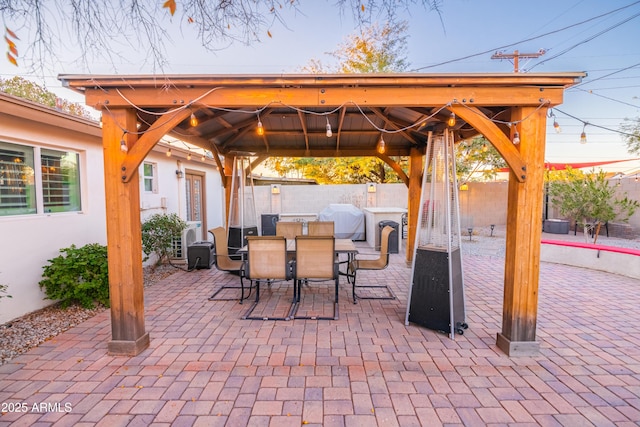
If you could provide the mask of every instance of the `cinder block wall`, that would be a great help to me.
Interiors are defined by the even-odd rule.
[[[318,213],[332,203],[347,203],[352,204],[361,209],[368,207],[394,207],[407,208],[408,188],[403,184],[375,184],[375,194],[368,191],[369,184],[347,184],[345,185],[279,185],[280,194],[272,194],[270,186],[255,186],[255,192],[256,210],[259,223],[261,214],[266,213]],[[460,192],[460,204],[461,226],[467,227],[464,218],[471,218],[473,222],[472,227],[483,227],[492,224],[501,225],[506,223],[507,197],[507,183],[494,182],[492,183],[469,183],[468,190]]]

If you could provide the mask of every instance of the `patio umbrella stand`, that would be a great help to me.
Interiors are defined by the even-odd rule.
[[[460,248],[461,244],[459,204],[456,177],[453,136],[447,131],[442,135],[435,136],[430,135],[427,148],[427,158],[423,175],[421,202],[413,259],[412,276],[409,293],[405,323],[411,322],[428,328],[446,333],[454,340],[455,334],[463,334],[467,326],[465,316],[464,288]]]

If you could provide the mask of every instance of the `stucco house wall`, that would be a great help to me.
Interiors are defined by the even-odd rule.
[[[41,207],[36,214],[6,215],[0,216],[0,284],[9,286],[7,292],[12,298],[0,298],[0,324],[51,304],[39,287],[43,268],[49,260],[59,255],[59,250],[73,245],[79,247],[91,243],[106,244],[105,201],[101,130],[95,121],[69,115],[60,111],[4,94],[0,94],[0,142],[41,148],[75,152],[79,154],[81,209],[76,212],[44,213]],[[178,169],[195,172],[204,175],[206,212],[205,225],[209,228],[223,224],[223,194],[220,175],[211,159],[202,162],[199,155],[194,155],[192,161],[187,160],[188,150],[174,147],[172,158],[165,155],[167,145],[157,145],[145,160],[157,164],[158,191],[154,193],[141,192],[141,219],[154,212],[177,213],[184,219],[186,212],[184,178],[179,178],[174,171]],[[144,180],[140,174],[141,187]],[[203,239],[208,238],[203,231]]]

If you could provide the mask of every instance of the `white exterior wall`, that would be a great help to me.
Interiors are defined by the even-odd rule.
[[[4,142],[79,152],[80,156],[81,212],[0,216],[0,234],[2,241],[0,248],[0,283],[8,286],[8,293],[12,298],[0,298],[0,324],[51,304],[52,300],[44,300],[45,294],[40,289],[38,284],[42,278],[42,268],[49,260],[61,254],[59,250],[74,244],[79,247],[89,243],[106,244],[103,164],[100,129],[83,120],[71,120],[54,110],[39,108],[35,111],[21,103],[12,106],[1,99],[2,107],[0,114],[0,139]],[[60,121],[67,122],[68,128],[44,123]]]
[[[26,101],[0,94],[0,141],[18,144],[78,152],[80,159],[81,212],[0,216],[0,284],[8,285],[7,293],[13,298],[0,298],[0,324],[51,304],[39,287],[43,269],[49,260],[60,255],[60,249],[74,245],[80,247],[90,243],[106,244],[104,172],[101,131],[96,123],[72,116]],[[144,193],[141,173],[141,220],[154,213],[177,213],[184,219],[186,214],[184,178],[178,179],[175,172],[179,161],[182,168],[205,173],[206,226],[210,228],[224,224],[224,196],[220,175],[212,159],[202,163],[199,155],[194,155],[192,161],[186,161],[187,151],[173,148],[174,155],[170,158],[165,155],[166,147],[156,146],[145,160],[157,163],[158,193]],[[209,239],[203,228],[202,239]]]

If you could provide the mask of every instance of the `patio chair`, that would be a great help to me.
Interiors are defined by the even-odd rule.
[[[263,281],[267,282],[269,286],[276,281],[281,282],[292,280],[291,265],[287,262],[286,241],[283,236],[247,236],[247,256],[244,269],[245,277],[255,284],[255,300],[249,309],[243,317],[243,319],[257,320],[289,320],[294,312],[297,303],[296,292],[296,288],[294,283],[292,302],[286,316],[251,316],[254,310],[258,304],[260,299],[260,283]]]
[[[298,304],[294,313],[293,319],[338,320],[338,300],[339,278],[338,263],[335,262],[335,240],[333,236],[297,236],[296,243],[295,262],[293,266],[294,276],[297,288],[297,298]],[[329,317],[317,316],[295,316],[301,300],[302,283],[307,284],[311,281],[328,281],[333,279],[335,286],[333,316]]]
[[[313,236],[334,236],[335,224],[333,221],[312,221],[307,223],[308,231],[308,235]]]
[[[225,285],[221,287],[208,298],[211,301],[231,301],[238,298],[217,298],[218,293],[226,289],[237,289],[241,291],[240,300],[240,304],[245,299],[244,294],[244,287],[242,281],[242,276],[243,260],[235,260],[229,257],[226,230],[222,227],[217,227],[207,231],[213,235],[214,247],[215,252],[214,255],[215,265],[218,270],[233,273],[239,275],[241,282],[240,286],[233,286]]]
[[[388,285],[356,285],[357,270],[381,270],[387,268],[389,261],[389,236],[394,231],[393,227],[387,225],[382,229],[381,236],[381,244],[379,257],[374,259],[363,259],[356,257],[352,260],[348,262],[348,267],[346,275],[348,282],[352,284],[352,289],[353,303],[356,304],[358,299],[396,299],[395,295]],[[356,292],[356,288],[386,288],[388,296],[359,296]]]
[[[302,222],[296,221],[278,221],[276,224],[276,236],[282,236],[286,239],[294,239],[298,236],[303,235],[303,226]]]

